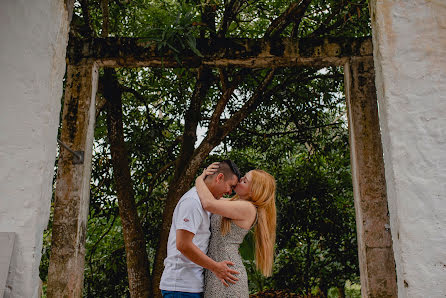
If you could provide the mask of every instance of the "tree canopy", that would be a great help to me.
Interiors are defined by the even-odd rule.
[[[359,278],[354,214],[342,69],[337,67],[317,68],[305,67],[266,69],[246,69],[234,67],[212,68],[202,66],[198,68],[119,68],[112,70],[102,69],[97,98],[97,112],[86,250],[84,293],[86,297],[109,297],[130,295],[127,275],[123,217],[118,200],[129,200],[134,202],[146,249],[150,278],[154,284],[163,258],[162,247],[165,243],[173,209],[181,194],[191,186],[200,169],[208,163],[226,158],[234,159],[244,173],[254,168],[261,168],[271,173],[277,180],[278,229],[275,268],[272,278],[262,278],[252,265],[252,240],[248,238],[241,249],[248,271],[252,293],[268,289],[285,289],[301,294],[319,291],[325,295],[330,287],[343,288],[347,280],[357,282]],[[180,62],[184,51],[192,51],[198,58],[201,54],[196,45],[197,38],[247,38],[276,39],[289,36],[297,39],[330,36],[362,37],[371,35],[367,1],[335,1],[323,0],[281,1],[277,0],[245,1],[241,0],[215,1],[80,0],[76,3],[70,36],[85,39],[96,37],[142,37],[155,42],[161,51],[173,51]],[[116,177],[118,170],[112,150],[114,136],[110,132],[115,124],[110,118],[113,113],[122,116],[122,134],[131,181],[131,195],[123,198],[116,194],[120,182]],[[46,235],[40,277],[46,282],[51,225]],[[152,284],[149,291],[156,291],[158,285]],[[112,103],[122,110],[113,110]]]

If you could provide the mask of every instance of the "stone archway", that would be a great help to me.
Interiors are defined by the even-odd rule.
[[[403,296],[438,297],[446,294],[445,265],[446,225],[445,190],[446,169],[445,164],[446,149],[443,129],[446,125],[445,110],[446,62],[444,53],[446,31],[444,2],[440,0],[415,0],[410,2],[402,0],[370,0],[369,4],[373,34],[375,69],[387,185],[388,202],[393,236],[393,247],[398,278],[398,295]],[[0,96],[0,176],[0,221],[1,233],[14,233],[15,237],[10,262],[0,262],[0,292],[20,297],[37,297],[39,284],[38,270],[42,245],[42,234],[48,222],[54,162],[57,148],[56,137],[65,64],[65,51],[74,0],[36,0],[32,1],[3,1],[0,13],[1,58],[0,68],[2,92]],[[380,262],[373,262],[372,266],[381,266]],[[386,250],[375,249],[377,254]],[[9,241],[0,241],[1,246]]]
[[[198,47],[206,56],[198,61],[194,56],[183,57],[183,66],[196,67],[202,64],[208,66],[271,67],[300,66],[344,66],[350,140],[352,170],[357,226],[362,292],[367,297],[397,297],[395,264],[393,254],[388,212],[383,158],[379,125],[371,38],[337,38],[335,39],[303,40],[296,41],[287,39],[265,42],[261,40],[224,40],[214,43],[204,39],[198,41]],[[145,48],[144,41],[132,38],[110,38],[85,41],[71,40],[68,49],[68,66],[61,139],[75,151],[84,151],[84,164],[74,164],[72,154],[62,149],[59,161],[53,229],[53,240],[48,282],[54,296],[70,295],[79,296],[82,291],[86,224],[89,200],[89,187],[94,125],[95,96],[98,76],[97,67],[142,67],[176,67],[178,62],[169,54],[161,55],[155,51],[156,47]]]

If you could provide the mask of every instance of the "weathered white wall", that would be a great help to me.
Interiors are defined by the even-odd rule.
[[[388,198],[398,283],[398,292],[400,297],[446,297],[446,291],[446,0],[372,0],[371,4],[376,80],[378,95],[380,123],[382,134]]]
[[[38,293],[39,281],[38,271],[40,262],[43,231],[46,227],[50,210],[51,188],[57,146],[56,139],[61,105],[62,83],[65,67],[65,53],[68,35],[68,15],[63,0],[2,0],[0,4],[0,186],[0,232],[16,232],[15,241],[5,297],[36,297]]]

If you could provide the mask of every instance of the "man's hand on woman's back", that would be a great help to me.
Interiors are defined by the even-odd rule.
[[[211,269],[210,269],[225,286],[229,286],[227,282],[234,284],[238,281],[238,278],[233,275],[235,274],[239,274],[239,272],[228,267],[233,265],[235,264],[229,261],[222,261],[220,262],[216,262],[215,267]]]

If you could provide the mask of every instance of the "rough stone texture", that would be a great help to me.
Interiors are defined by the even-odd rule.
[[[350,145],[353,185],[355,204],[361,284],[361,292],[363,297],[397,297],[395,264],[393,254],[388,212],[381,140],[378,117],[376,92],[374,80],[373,58],[351,58],[344,68],[346,96],[347,100]]]
[[[442,0],[423,1],[419,0],[374,0],[370,2],[373,33],[374,52],[380,123],[384,153],[385,171],[394,250],[397,273],[398,293],[400,297],[444,297],[446,293],[446,2]]]
[[[50,0],[7,0],[1,1],[0,16],[0,153],[0,232],[14,232],[16,236],[6,288],[5,297],[37,297],[39,285],[38,271],[40,262],[43,231],[46,227],[48,221],[52,191],[52,182],[57,146],[56,140],[59,117],[69,23],[64,1]]]
[[[341,66],[347,62],[349,56],[372,56],[372,43],[370,37],[351,38],[339,37],[330,38],[294,39],[281,39],[270,41],[266,41],[262,39],[197,39],[197,47],[204,57],[199,57],[192,52],[182,51],[181,62],[181,67],[197,67],[201,65],[205,65],[213,67],[234,66],[253,68],[288,66],[301,66],[324,67],[332,65]],[[70,39],[67,56],[71,64],[85,63],[81,60],[88,59],[94,60],[99,66],[114,67],[140,67],[144,66],[153,67],[176,67],[180,66],[172,50],[158,50],[157,43],[141,38],[118,37],[120,38],[109,37],[111,38],[97,38],[89,40]]]
[[[89,204],[91,169],[92,150],[94,137],[95,115],[95,95],[97,90],[98,76],[97,66],[92,64],[75,66],[68,65],[62,121],[61,141],[74,151],[84,151],[84,162],[80,164],[73,164],[73,154],[65,149],[61,149],[58,165],[52,233],[51,255],[48,276],[47,296],[56,298],[61,297],[78,297],[82,296],[87,216]]]

